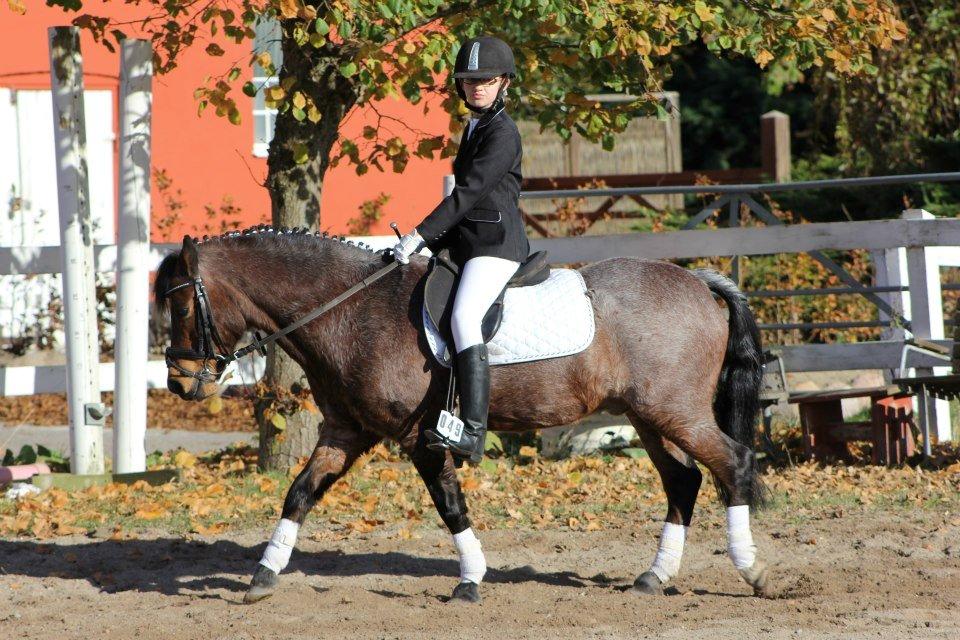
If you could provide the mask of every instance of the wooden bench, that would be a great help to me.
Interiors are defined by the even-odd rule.
[[[905,393],[896,385],[880,387],[829,391],[791,393],[787,402],[798,405],[803,435],[804,450],[808,459],[827,461],[838,459],[850,462],[853,457],[847,445],[851,441],[872,441],[872,463],[891,466],[903,464],[915,451],[911,394]],[[871,420],[860,422],[845,422],[842,413],[842,399],[869,398],[871,403]]]
[[[916,337],[905,340],[900,362],[899,377],[893,380],[904,392],[916,395],[917,399],[920,428],[923,444],[924,457],[930,456],[936,430],[929,427],[936,418],[932,410],[931,398],[946,400],[953,400],[960,397],[960,323],[960,303],[954,313],[954,325],[953,346],[946,346]],[[945,375],[927,375],[906,377],[908,356],[910,352],[922,353],[949,362],[953,373]]]

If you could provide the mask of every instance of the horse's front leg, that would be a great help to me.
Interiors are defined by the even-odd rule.
[[[452,535],[454,544],[458,552],[460,563],[460,583],[454,588],[450,602],[480,602],[479,585],[486,571],[486,563],[480,542],[473,532],[467,514],[468,510],[455,469],[452,456],[447,452],[428,449],[421,442],[408,452],[415,466],[427,487],[441,518]]]
[[[299,529],[309,512],[330,486],[346,473],[359,456],[366,452],[381,440],[381,436],[363,430],[358,425],[333,422],[328,417],[321,429],[319,441],[307,464],[290,486],[285,499],[281,519],[269,541],[243,601],[252,603],[272,595],[278,585],[278,574],[287,566],[297,539]]]

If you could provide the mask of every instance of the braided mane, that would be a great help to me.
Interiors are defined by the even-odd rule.
[[[241,230],[228,231],[216,236],[205,235],[201,238],[193,238],[200,245],[246,237],[294,237],[314,240],[318,242],[327,241],[334,241],[373,253],[379,253],[365,243],[348,240],[345,236],[331,235],[324,231],[311,232],[305,227],[290,228],[286,227],[275,228],[265,224],[260,224]]]

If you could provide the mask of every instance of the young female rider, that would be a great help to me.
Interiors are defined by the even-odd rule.
[[[435,252],[443,247],[451,247],[454,261],[460,266],[460,277],[455,296],[451,324],[456,351],[455,364],[460,383],[461,419],[465,422],[461,439],[455,443],[431,428],[426,430],[427,446],[437,449],[450,449],[455,455],[478,463],[483,454],[489,402],[489,367],[481,329],[482,318],[530,251],[518,205],[521,177],[521,142],[517,127],[504,110],[504,93],[515,73],[514,56],[509,46],[498,38],[483,36],[464,41],[457,55],[454,76],[457,92],[474,114],[463,136],[454,162],[455,188],[412,232],[402,237],[394,249],[395,257],[402,262],[425,244]]]

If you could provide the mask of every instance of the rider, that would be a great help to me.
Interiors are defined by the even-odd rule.
[[[426,245],[435,252],[444,247],[451,247],[453,259],[461,269],[452,311],[451,326],[456,350],[455,365],[458,374],[463,432],[459,442],[452,442],[434,428],[426,429],[427,446],[434,449],[450,449],[454,455],[479,463],[483,454],[489,402],[489,362],[481,328],[483,317],[530,251],[518,205],[521,177],[521,139],[516,125],[505,111],[504,94],[515,74],[514,56],[509,46],[497,37],[481,36],[463,42],[456,58],[454,76],[457,93],[473,113],[462,138],[453,166],[456,184],[452,192],[410,233],[402,237],[394,249],[395,258],[406,264],[410,255]]]

